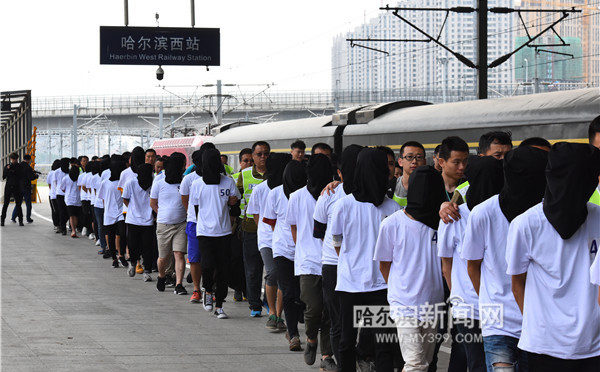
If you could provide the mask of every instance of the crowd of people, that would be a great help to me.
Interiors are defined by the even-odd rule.
[[[47,177],[55,231],[74,238],[89,236],[115,268],[123,266],[131,277],[141,273],[145,282],[152,282],[155,271],[157,291],[173,286],[175,295],[188,295],[184,280],[193,285],[190,302],[199,303],[218,319],[227,319],[223,304],[231,288],[234,301],[248,301],[251,318],[259,318],[266,308],[266,329],[285,334],[290,351],[303,351],[306,364],[313,365],[320,353],[320,370],[436,371],[438,352],[447,335],[452,339],[449,371],[600,371],[600,264],[597,252],[600,241],[600,116],[589,125],[589,144],[560,142],[553,145],[541,137],[527,138],[514,148],[510,132],[496,131],[482,135],[476,155],[470,154],[468,145],[461,137],[447,137],[434,151],[432,165],[427,165],[427,154],[421,142],[409,141],[401,146],[398,159],[391,148],[349,144],[337,158],[328,144],[314,144],[308,157],[304,141],[293,141],[290,153],[272,153],[268,142],[259,141],[239,152],[240,169],[236,174],[212,143],[205,143],[191,155],[191,165],[186,169],[186,155],[176,152],[167,157],[157,157],[155,150],[138,148],[122,154],[55,160]],[[186,278],[186,255],[191,271]],[[305,333],[301,342],[300,323]]]
[[[18,218],[19,226],[24,226],[23,219],[23,213],[21,203],[24,201],[26,205],[26,221],[31,224],[34,220],[31,218],[32,208],[32,197],[36,197],[32,193],[32,182],[38,178],[39,172],[34,171],[31,165],[32,160],[31,155],[27,154],[23,156],[23,161],[19,162],[19,156],[16,152],[9,155],[9,163],[4,166],[2,177],[5,183],[4,196],[4,200],[0,222],[0,226],[4,226],[8,208],[11,200],[15,203],[11,218],[11,222],[16,223]]]

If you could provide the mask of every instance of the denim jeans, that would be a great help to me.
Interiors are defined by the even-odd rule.
[[[490,336],[484,336],[483,340],[487,370],[489,372],[524,372],[528,371],[527,353],[517,348],[517,346],[519,339],[513,337],[502,335],[492,335]],[[493,366],[497,363],[502,363],[511,364],[511,366]]]
[[[102,250],[106,250],[106,240],[103,222],[104,209],[100,208],[94,207],[94,213],[96,218],[98,235],[100,236],[96,237],[100,240],[100,245],[102,249]]]
[[[486,370],[485,356],[483,343],[481,341],[481,328],[478,320],[471,319],[460,322],[455,320],[454,326],[457,332],[457,339],[459,339],[458,345],[462,347],[465,353],[469,372],[485,372]],[[472,321],[472,325],[468,323]]]

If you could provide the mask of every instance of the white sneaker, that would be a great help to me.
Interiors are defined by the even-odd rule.
[[[144,271],[143,277],[143,281],[146,282],[151,282],[153,280],[150,274],[145,272]]]
[[[94,233],[90,233],[89,238],[89,240],[94,240],[92,241],[96,240]]]
[[[208,311],[212,311],[213,309],[213,301],[212,294],[207,294],[207,292],[204,292],[203,297],[203,305],[205,310]]]
[[[95,246],[100,246],[100,240],[97,240],[95,244]]]
[[[87,227],[83,227],[81,233],[83,236],[87,236],[89,234],[87,234],[88,232]]]
[[[130,277],[134,277],[136,273],[135,270],[136,270],[136,266],[131,263],[129,263],[127,270],[127,272]]]
[[[214,313],[215,316],[219,319],[227,319],[228,317],[228,315],[224,312],[222,308],[217,308]]]

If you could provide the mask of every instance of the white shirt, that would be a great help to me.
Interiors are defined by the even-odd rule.
[[[56,190],[53,186],[54,172],[55,174],[56,170],[50,170],[47,175],[46,180],[46,182],[49,186],[49,195],[50,199],[56,199]]]
[[[130,178],[130,180],[123,185],[122,199],[129,199],[128,211],[125,220],[126,223],[140,226],[149,226],[153,225],[153,220],[152,209],[150,206],[150,194],[149,190],[143,190],[139,185],[137,178]]]
[[[190,196],[190,190],[193,182],[201,177],[194,171],[184,176],[182,182],[180,186],[180,195],[184,196],[188,196],[187,220],[189,222],[196,223],[196,215],[194,205],[190,201],[189,194]]]
[[[104,225],[111,225],[123,220],[124,218],[122,211],[122,199],[121,192],[117,189],[118,180],[112,181],[108,179],[101,182],[97,197],[103,200],[104,204],[104,217],[103,219]]]
[[[440,220],[438,231],[438,257],[452,258],[451,283],[451,290],[450,297],[453,304],[452,309],[453,317],[457,319],[472,319],[479,320],[479,298],[474,288],[467,271],[467,261],[460,257],[464,235],[470,211],[466,203],[459,205],[460,220],[447,224]]]
[[[521,333],[522,316],[512,292],[511,277],[506,274],[506,239],[509,227],[509,223],[499,207],[498,194],[474,207],[469,215],[463,241],[461,257],[467,260],[478,260],[482,259],[479,298],[479,310],[483,336],[502,335],[519,338]],[[503,317],[496,317],[485,315],[499,310],[501,307],[503,312]]]
[[[84,180],[84,184],[85,186],[89,191],[89,199],[92,206],[95,205],[96,198],[96,194],[95,190],[93,186],[93,180],[95,176],[91,173],[87,173],[87,175]]]
[[[158,205],[157,222],[159,223],[172,225],[181,223],[186,221],[186,211],[182,203],[179,191],[180,184],[169,184],[163,178],[157,182],[153,183],[150,194],[150,198],[158,200]]]
[[[68,176],[68,174],[59,169],[57,169],[54,174],[52,188],[55,189],[55,195],[60,195],[64,196],[65,192],[62,190],[60,186],[63,178]]]
[[[153,183],[153,184],[165,178],[165,175],[164,170],[154,176]]]
[[[77,182],[72,181],[68,175],[61,180],[61,186],[58,188],[63,191],[65,196],[65,204],[68,206],[81,206],[80,191],[77,185]]]
[[[122,171],[122,172],[120,176],[118,184],[118,188],[122,191],[124,189],[124,185],[130,180],[134,178],[137,178],[137,174],[133,172],[132,168],[130,167],[129,167]],[[124,203],[123,205],[123,213],[127,213],[128,212],[128,208]]]
[[[291,233],[290,225],[286,222],[286,218],[288,201],[283,190],[283,184],[270,190],[267,197],[267,201],[263,217],[272,220],[277,220],[273,232],[272,243],[273,257],[284,257],[293,261],[295,252],[295,247]]]
[[[257,237],[259,249],[272,247],[272,243],[273,231],[270,225],[266,224],[262,220],[265,210],[267,202],[267,197],[271,189],[269,187],[267,182],[263,182],[253,187],[253,189],[246,207],[246,214],[259,215],[259,223],[257,229]]]
[[[102,172],[100,176],[102,181],[110,179],[111,173],[110,169],[107,169],[103,171]]]
[[[596,254],[594,244],[600,243],[600,207],[588,202],[588,215],[585,222],[569,240],[563,240],[550,223],[543,212],[543,204],[539,203],[514,219],[511,223],[507,239],[506,260],[508,264],[507,273],[513,275],[527,273],[524,301],[524,311],[522,331],[518,347],[529,352],[548,355],[563,359],[582,359],[600,356],[600,307],[597,302],[598,288],[589,282],[588,271]]]
[[[595,285],[600,286],[600,254],[596,253],[598,252],[598,246],[600,245],[600,241],[596,241],[595,249],[596,251],[595,259],[591,267],[590,268],[590,282]]]
[[[101,174],[97,174],[93,176],[91,181],[91,185],[95,192],[96,197],[94,201],[94,207],[100,208],[104,208],[104,204],[103,200],[99,197],[99,192],[101,185],[102,181]]]
[[[80,173],[78,177],[77,184],[78,186],[84,186],[85,184],[85,179],[88,174],[89,173],[82,173],[84,172]],[[90,200],[90,198],[89,194],[85,191],[84,192],[83,187],[80,189],[80,198],[82,201],[86,200]]]
[[[435,305],[444,302],[444,297],[441,267],[441,262],[437,254],[437,232],[420,222],[413,220],[407,216],[404,210],[400,210],[383,220],[381,224],[373,258],[376,261],[386,261],[391,263],[388,281],[388,301],[391,307],[390,312],[393,318],[404,317],[410,317],[424,320],[429,319],[428,314],[421,310],[421,306]]]
[[[286,216],[286,222],[290,225],[296,225],[296,238],[294,261],[294,270],[296,276],[303,275],[322,275],[321,261],[322,255],[322,240],[313,237],[314,223],[313,215],[316,202],[306,186],[290,194]]]
[[[338,265],[338,256],[333,245],[333,240],[331,232],[331,225],[333,216],[334,204],[340,199],[346,195],[346,194],[343,188],[343,184],[339,184],[334,190],[335,193],[325,193],[319,196],[315,208],[313,218],[316,221],[327,225],[322,248],[322,265]]]
[[[230,196],[234,196],[239,199],[240,194],[233,179],[229,176],[221,175],[219,184],[206,184],[201,176],[193,182],[190,191],[190,203],[193,207],[198,206],[198,212],[196,226],[196,236],[218,237],[232,234],[231,220],[229,213],[228,201]]]
[[[351,193],[335,202],[331,231],[333,236],[343,236],[338,260],[337,283],[336,290],[348,292],[369,292],[388,288],[380,271],[378,262],[371,259],[373,257],[380,225],[384,218],[401,209],[397,203],[386,197],[381,205],[376,207],[371,203],[357,201]]]

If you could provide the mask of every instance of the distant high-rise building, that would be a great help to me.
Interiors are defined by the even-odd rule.
[[[411,42],[358,42],[357,43],[385,51],[390,55],[356,46],[352,48],[347,38],[409,39],[425,39],[425,37],[389,12],[382,12],[381,14],[353,30],[334,39],[332,50],[332,91],[365,92],[372,94],[384,94],[388,92],[409,96],[453,95],[457,96],[474,95],[476,87],[476,70],[465,66],[452,55],[433,43]],[[476,15],[450,13],[440,35],[440,30],[445,19],[445,12],[406,11],[400,14],[434,37],[440,36],[440,41],[452,49],[476,63]],[[502,15],[490,14],[488,18],[488,57],[490,62],[514,49],[514,32],[507,32],[515,27],[514,17],[510,15]],[[489,73],[489,90],[507,90],[514,82],[514,72],[512,58]],[[474,0],[400,0],[396,6],[403,7],[431,7],[474,6]],[[489,7],[497,6],[512,7],[515,0],[489,0]]]

